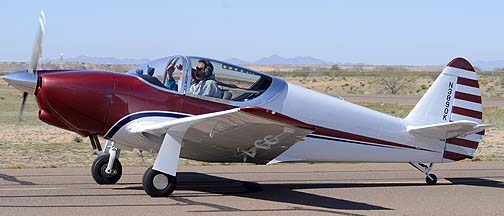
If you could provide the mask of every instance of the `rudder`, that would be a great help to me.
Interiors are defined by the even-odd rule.
[[[465,59],[460,57],[452,60],[444,69],[425,94],[405,119],[406,124],[410,126],[419,126],[461,120],[467,120],[482,124],[482,114],[481,93],[478,82],[478,77],[472,65]],[[443,156],[443,161],[454,161],[472,157],[476,149],[484,134],[484,130],[480,132],[462,137],[458,137],[447,139]]]

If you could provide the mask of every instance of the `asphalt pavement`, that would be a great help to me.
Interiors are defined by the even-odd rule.
[[[215,166],[180,166],[178,177],[179,185],[172,197],[162,198],[152,198],[145,194],[140,183],[145,167],[125,167],[122,178],[117,185],[96,185],[91,177],[89,168],[6,169],[0,170],[0,215],[208,215],[500,215],[504,214],[504,162],[458,162],[447,164],[435,164],[433,172],[439,177],[438,185],[430,186],[425,184],[423,175],[408,164],[298,164],[263,166],[247,165]]]

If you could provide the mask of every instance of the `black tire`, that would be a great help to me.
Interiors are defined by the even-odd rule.
[[[426,178],[426,183],[429,185],[435,185],[437,182],[437,176],[433,174],[429,174]],[[430,175],[430,179],[429,177]]]
[[[101,185],[108,184],[114,184],[118,182],[122,175],[122,166],[119,160],[116,157],[113,167],[113,173],[111,174],[104,173],[107,166],[109,159],[109,155],[107,154],[103,154],[105,155],[99,155],[95,160],[92,165],[91,169],[93,178],[96,182],[97,183]]]
[[[173,176],[154,170],[150,166],[145,172],[142,180],[143,186],[145,192],[152,197],[166,197],[171,195],[175,189],[176,187],[177,181],[175,176]],[[155,178],[160,178],[159,180],[164,181],[168,180],[166,181],[168,182],[162,182],[161,185],[156,185],[155,181],[154,183]]]

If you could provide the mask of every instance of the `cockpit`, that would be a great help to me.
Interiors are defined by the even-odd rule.
[[[137,76],[150,85],[157,88],[170,92],[212,99],[240,102],[249,101],[261,95],[271,86],[272,80],[270,76],[263,74],[238,66],[211,59],[199,57],[172,56],[159,59],[137,67],[129,71],[128,74]]]

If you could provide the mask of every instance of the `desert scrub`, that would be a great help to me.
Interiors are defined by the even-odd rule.
[[[74,136],[73,141],[73,142],[78,143],[80,143],[84,140],[79,136]]]

